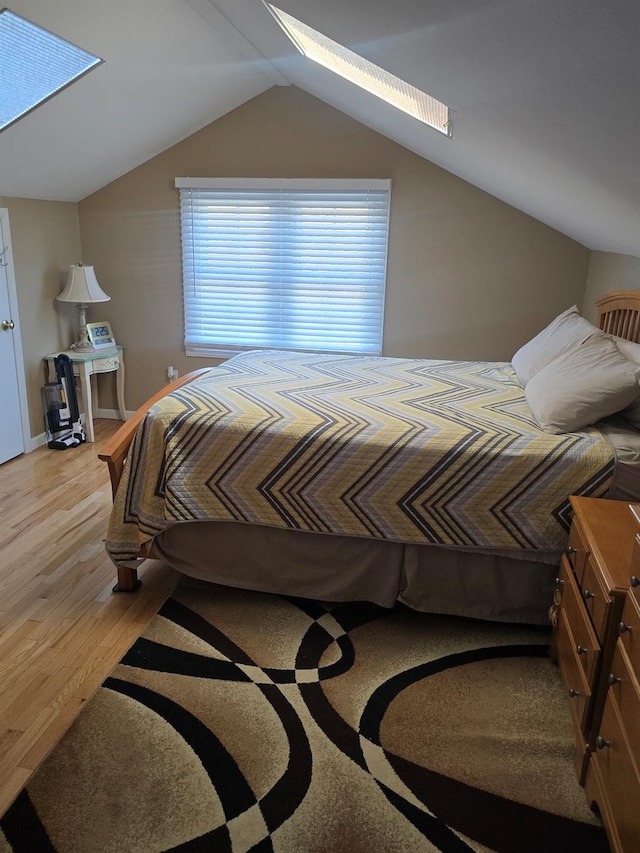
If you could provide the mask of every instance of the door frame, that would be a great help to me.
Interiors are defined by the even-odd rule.
[[[4,242],[8,245],[8,249],[4,254],[2,259],[6,264],[5,269],[7,281],[9,304],[11,312],[11,318],[14,322],[15,326],[12,333],[13,346],[16,369],[22,431],[23,452],[29,452],[33,449],[31,437],[25,372],[18,304],[9,217],[9,209],[0,207],[0,220]]]

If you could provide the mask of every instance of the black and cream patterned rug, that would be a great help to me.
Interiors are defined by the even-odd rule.
[[[419,614],[402,607],[393,611],[362,603],[331,605],[229,589],[188,581],[181,584],[0,821],[0,853],[149,853],[153,851],[275,851],[279,853],[394,853],[416,851],[534,853],[574,850],[597,853],[608,850],[604,832],[587,805],[573,768],[573,735],[559,672],[547,657],[547,630]]]

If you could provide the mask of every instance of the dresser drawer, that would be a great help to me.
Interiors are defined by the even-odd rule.
[[[634,598],[640,610],[640,534],[637,534],[635,538],[632,553],[629,582],[629,594]],[[635,506],[636,513],[640,513],[640,506]]]
[[[95,359],[92,364],[92,369],[93,373],[110,372],[117,370],[120,366],[120,360],[118,354],[114,355],[106,356],[103,358]]]
[[[609,693],[614,697],[621,716],[633,757],[637,767],[640,768],[640,684],[638,680],[639,670],[633,671],[629,660],[620,640],[616,646],[610,671],[609,684],[610,682]]]
[[[586,613],[582,596],[567,561],[563,558],[560,573],[560,579],[562,583],[562,608],[566,611],[566,615],[575,644],[573,649],[591,691],[594,687],[594,682],[601,651],[601,646],[592,626],[589,617]]]
[[[640,610],[640,565],[637,568],[637,574],[631,575],[630,580],[630,584],[629,595],[635,600],[638,607]]]
[[[587,540],[578,519],[574,517],[569,534],[569,548],[567,555],[578,580],[581,584],[583,575],[586,558],[589,552],[589,548],[587,544]]]
[[[591,559],[586,557],[581,585],[581,594],[592,621],[593,626],[600,641],[603,641],[608,611],[612,602],[608,592],[602,583],[600,575]]]
[[[610,694],[605,705],[600,735],[608,745],[598,749],[592,754],[588,767],[585,787],[589,796],[593,796],[595,774],[600,796],[606,799],[606,803],[599,802],[601,809],[613,818],[614,829],[613,848],[628,853],[635,853],[640,850],[640,779],[630,755],[629,744],[625,735],[615,697]]]
[[[591,694],[591,689],[584,673],[581,661],[576,651],[576,642],[566,610],[563,606],[559,612],[558,617],[557,634],[558,660],[563,682],[570,698],[570,706],[574,720],[579,730],[583,729],[587,707]]]
[[[558,653],[558,662],[562,680],[569,697],[569,708],[574,730],[575,742],[575,749],[574,762],[578,781],[582,784],[589,756],[584,729],[585,719],[591,695],[590,690],[580,664],[574,651],[575,643],[567,617],[565,609],[561,608],[558,614],[556,634]]]
[[[619,641],[623,646],[631,664],[637,674],[640,674],[640,611],[633,597],[628,595],[625,600],[620,623],[618,627],[619,637]]]

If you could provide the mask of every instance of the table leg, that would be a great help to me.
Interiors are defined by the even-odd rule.
[[[92,400],[92,408],[91,415],[93,421],[98,415],[98,379],[97,374],[91,373],[90,377]]]
[[[119,361],[119,367],[116,373],[116,380],[117,400],[120,417],[122,421],[126,421],[127,419],[126,409],[124,396],[125,368],[123,356],[121,351]]]
[[[95,442],[93,419],[93,406],[91,385],[90,362],[84,362],[79,365],[79,375],[82,395],[85,411],[85,430],[88,442]]]

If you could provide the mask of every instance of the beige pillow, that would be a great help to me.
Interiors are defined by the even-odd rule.
[[[604,336],[604,334],[580,315],[575,305],[559,315],[543,330],[515,353],[512,359],[512,365],[522,386],[526,387],[528,381],[544,367],[553,361],[564,352],[582,343],[592,336]]]
[[[640,365],[640,344],[632,342],[620,337],[614,336],[613,339],[622,355],[630,361]]]
[[[624,357],[640,366],[640,344],[629,341],[615,336],[614,340],[619,350]],[[629,424],[637,429],[640,429],[640,398],[630,406],[620,412],[620,414]]]
[[[542,430],[555,434],[578,431],[625,408],[640,398],[640,365],[635,364],[624,357],[609,336],[588,338],[584,343],[566,352],[537,372],[525,387],[525,396],[532,412]]]

